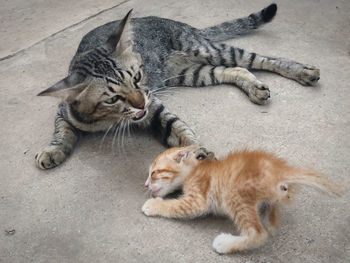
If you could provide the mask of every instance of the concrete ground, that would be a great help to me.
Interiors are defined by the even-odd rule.
[[[221,256],[215,253],[211,246],[213,238],[221,232],[237,232],[232,223],[224,218],[209,217],[185,221],[145,217],[141,212],[141,207],[148,195],[143,187],[149,165],[154,157],[164,149],[156,140],[146,134],[138,133],[125,141],[124,149],[111,150],[112,136],[108,137],[101,146],[101,136],[91,135],[82,140],[71,157],[60,167],[44,172],[35,167],[34,158],[37,151],[49,142],[53,129],[53,122],[58,102],[55,98],[34,96],[39,92],[64,77],[71,59],[82,36],[94,27],[122,17],[132,7],[136,17],[155,15],[186,22],[197,27],[204,27],[249,14],[269,4],[271,0],[250,1],[238,0],[197,0],[193,1],[119,0],[79,1],[3,0],[0,9],[0,107],[1,111],[0,122],[0,262],[12,263],[27,262],[333,262],[350,262],[350,192],[337,199],[327,197],[308,189],[302,190],[295,204],[282,210],[284,221],[279,231],[260,249],[228,256]],[[239,89],[225,86],[196,89],[181,89],[165,99],[165,104],[192,126],[205,144],[219,156],[229,151],[245,147],[265,149],[287,159],[293,164],[313,167],[338,182],[349,181],[350,137],[350,94],[349,90],[350,58],[350,2],[346,0],[321,0],[299,1],[277,0],[278,14],[273,22],[253,34],[231,41],[234,45],[266,55],[287,57],[321,68],[321,79],[318,87],[304,87],[295,82],[272,74],[260,72],[256,75],[271,88],[271,103],[265,106],[253,105]]]

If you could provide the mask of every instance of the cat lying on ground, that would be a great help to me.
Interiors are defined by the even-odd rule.
[[[159,216],[171,218],[188,218],[197,217],[209,213],[220,214],[228,216],[234,221],[241,232],[240,236],[223,233],[214,238],[213,247],[219,253],[232,253],[260,246],[267,240],[268,232],[273,232],[279,224],[279,206],[284,203],[288,203],[293,197],[297,186],[306,185],[316,188],[331,195],[338,196],[342,194],[342,188],[332,182],[326,177],[310,169],[292,167],[282,160],[270,154],[260,151],[242,151],[230,154],[226,157],[219,160],[198,160],[194,154],[197,150],[197,146],[171,148],[159,155],[154,161],[149,170],[149,176],[145,184],[156,198],[147,200],[141,209],[146,216]],[[267,230],[263,227],[259,213],[259,206],[263,203],[267,203],[270,207]],[[166,195],[182,187],[183,195],[176,199],[161,199]]]
[[[190,145],[199,143],[194,131],[181,119],[165,107],[159,97],[171,87],[197,87],[222,84],[236,85],[246,93],[251,101],[258,104],[265,104],[271,95],[267,85],[258,80],[249,70],[264,70],[276,73],[305,85],[315,85],[319,79],[320,71],[315,67],[284,58],[264,56],[229,45],[217,42],[228,40],[249,32],[273,20],[277,10],[277,4],[272,4],[264,9],[248,16],[203,29],[197,29],[183,23],[172,20],[156,17],[131,18],[131,11],[121,20],[111,22],[96,28],[84,36],[70,64],[68,76],[51,87],[41,92],[39,96],[54,96],[62,99],[56,118],[54,136],[49,145],[40,151],[35,157],[37,166],[42,169],[49,169],[61,164],[72,151],[82,132],[97,132],[114,133],[112,147],[116,139],[123,142],[123,137],[129,126],[150,130],[162,142],[169,147]]]

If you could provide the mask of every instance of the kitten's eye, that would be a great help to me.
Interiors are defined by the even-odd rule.
[[[117,95],[115,96],[114,96],[104,101],[105,103],[109,104],[113,104],[117,102],[119,100],[125,101],[125,98],[121,97],[123,96]]]
[[[140,70],[133,78],[133,82],[134,84],[138,83],[141,79],[141,75]]]

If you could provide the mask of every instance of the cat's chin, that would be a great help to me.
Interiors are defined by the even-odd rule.
[[[169,193],[165,192],[164,193],[164,188],[162,187],[156,190],[152,191],[151,192],[152,197],[163,197],[167,195]]]
[[[153,197],[158,197],[159,195],[159,191],[160,193],[161,188],[155,191],[151,191],[153,192],[151,193]]]

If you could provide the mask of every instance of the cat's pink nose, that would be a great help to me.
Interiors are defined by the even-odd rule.
[[[145,187],[149,187],[149,186],[151,182],[150,178],[148,178],[145,183]]]

